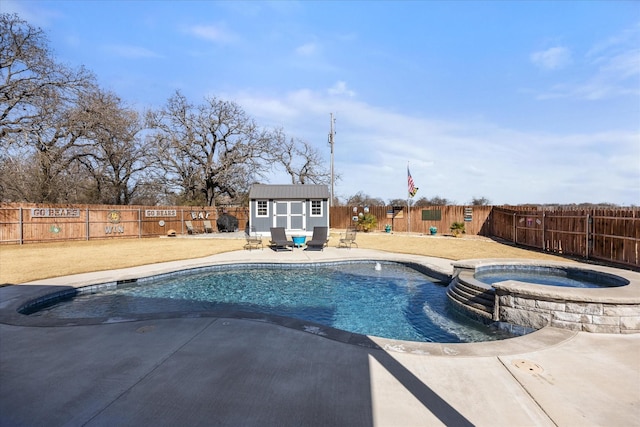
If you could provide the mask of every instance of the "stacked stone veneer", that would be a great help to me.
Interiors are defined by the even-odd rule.
[[[619,270],[619,274],[630,283],[624,286],[596,289],[570,288],[536,285],[510,280],[491,285],[495,292],[493,312],[493,320],[505,322],[531,328],[539,329],[545,326],[551,326],[566,329],[598,333],[640,333],[640,274]],[[454,264],[454,279],[451,284],[477,282],[473,276],[476,267],[483,265],[478,259]],[[521,264],[532,264],[532,261]],[[575,268],[575,263],[570,266]],[[494,266],[498,262],[493,261]]]
[[[548,325],[565,329],[601,333],[640,333],[640,305],[636,304],[614,303],[607,303],[595,301],[580,301],[562,300],[548,296],[528,295],[512,287],[512,285],[504,287],[500,284],[496,284],[496,309],[498,320],[537,329]]]

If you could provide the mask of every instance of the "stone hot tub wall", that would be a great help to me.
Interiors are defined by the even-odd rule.
[[[496,291],[496,310],[499,320],[532,328],[539,329],[545,326],[552,326],[572,330],[602,333],[640,333],[640,304],[622,301],[608,301],[596,298],[590,301],[581,294],[578,298],[574,295],[563,298],[553,292],[529,292],[522,288],[530,286],[519,282],[507,281],[494,284]],[[588,289],[571,289],[581,291]],[[602,289],[592,289],[597,292]]]
[[[640,273],[624,270],[592,265],[583,267],[576,263],[543,263],[531,261],[479,260],[466,260],[454,263],[454,277],[460,275],[468,278],[476,268],[485,265],[547,265],[555,267],[562,266],[569,268],[581,267],[586,269],[615,275],[623,278],[630,283],[624,286],[601,288],[577,288],[537,285],[511,280],[501,282],[491,285],[495,291],[495,300],[493,320],[506,322],[522,326],[539,329],[545,326],[551,326],[566,329],[598,333],[640,333]]]

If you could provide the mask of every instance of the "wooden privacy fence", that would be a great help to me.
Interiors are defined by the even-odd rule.
[[[241,229],[245,228],[249,209],[241,207],[218,208],[214,207],[156,206],[44,205],[33,205],[23,204],[12,206],[4,204],[0,206],[0,243],[24,243],[75,240],[107,239],[114,238],[141,238],[167,235],[172,229],[177,234],[187,234],[186,222],[190,221],[196,231],[200,233],[205,233],[205,221],[209,221],[214,231],[217,231],[216,222],[219,215],[226,213],[237,218]]]
[[[201,233],[204,229],[204,221],[210,221],[215,231],[217,217],[224,212],[237,217],[241,231],[246,227],[248,218],[248,207],[223,207],[146,206],[79,205],[1,204],[0,209],[0,243],[26,243],[51,241],[155,237],[165,235],[172,229],[178,234],[187,234],[186,221],[190,221]],[[365,209],[377,218],[377,231],[384,231],[387,224],[396,232],[430,233],[430,227],[436,227],[438,235],[448,233],[452,222],[464,222],[467,234],[486,234],[491,207],[436,206],[427,208],[418,208],[373,206]],[[354,227],[353,217],[366,212],[364,207],[342,207],[331,207],[330,214],[330,227],[338,229]]]
[[[374,215],[377,220],[376,231],[384,231],[387,225],[391,226],[391,231],[430,234],[430,227],[437,227],[437,234],[449,234],[452,222],[463,222],[465,226],[465,233],[475,235],[488,235],[489,218],[492,210],[492,206],[446,206],[412,207],[408,209],[406,205],[401,207],[385,206],[372,206],[367,208],[360,206],[351,207],[337,206],[330,209],[330,222],[332,228],[343,229],[349,228],[355,225],[354,217],[366,213]]]
[[[521,245],[557,253],[582,257],[586,259],[598,259],[637,267],[640,266],[640,208],[613,209],[522,211],[495,207],[492,213],[491,235]]]
[[[330,228],[345,229],[355,226],[354,217],[367,213],[374,215],[378,221],[375,231],[384,231],[389,224],[391,231],[431,234],[430,228],[435,226],[438,235],[449,234],[452,222],[464,222],[466,234],[496,237],[519,245],[556,253],[640,267],[640,208],[599,209],[539,210],[529,207],[456,206],[407,207],[379,206],[335,206],[330,208]],[[216,220],[224,212],[237,218],[239,229],[244,231],[248,220],[248,207],[135,206],[2,204],[0,208],[0,244],[17,244],[37,242],[121,238],[141,238],[162,236],[173,230],[178,234],[187,234],[186,222],[191,221],[196,230],[203,233],[205,221],[210,221],[215,232]]]

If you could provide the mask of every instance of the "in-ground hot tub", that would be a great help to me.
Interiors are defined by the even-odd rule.
[[[640,333],[640,273],[597,266],[583,266],[577,263],[542,262],[533,260],[506,260],[486,259],[455,262],[453,279],[447,290],[447,295],[454,304],[477,318],[489,321],[500,321],[535,329],[550,326],[573,330],[606,333]]]
[[[475,267],[474,278],[489,285],[510,280],[540,285],[580,288],[600,288],[624,286],[629,284],[629,280],[607,273],[579,268],[560,266],[511,264],[513,265],[490,265]]]

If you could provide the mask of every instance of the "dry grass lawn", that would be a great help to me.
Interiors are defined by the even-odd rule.
[[[151,238],[147,239],[105,240],[0,246],[0,284],[16,284],[58,276],[129,267],[162,262],[203,257],[219,253],[243,249],[245,241],[241,239],[213,238]],[[473,236],[462,238],[402,234],[370,233],[359,233],[357,239],[360,248],[374,249],[398,253],[414,254],[455,260],[475,258],[524,258],[558,260],[564,259],[553,255],[523,249],[495,242],[489,239]],[[339,237],[339,233],[332,233],[329,244],[336,247]]]

